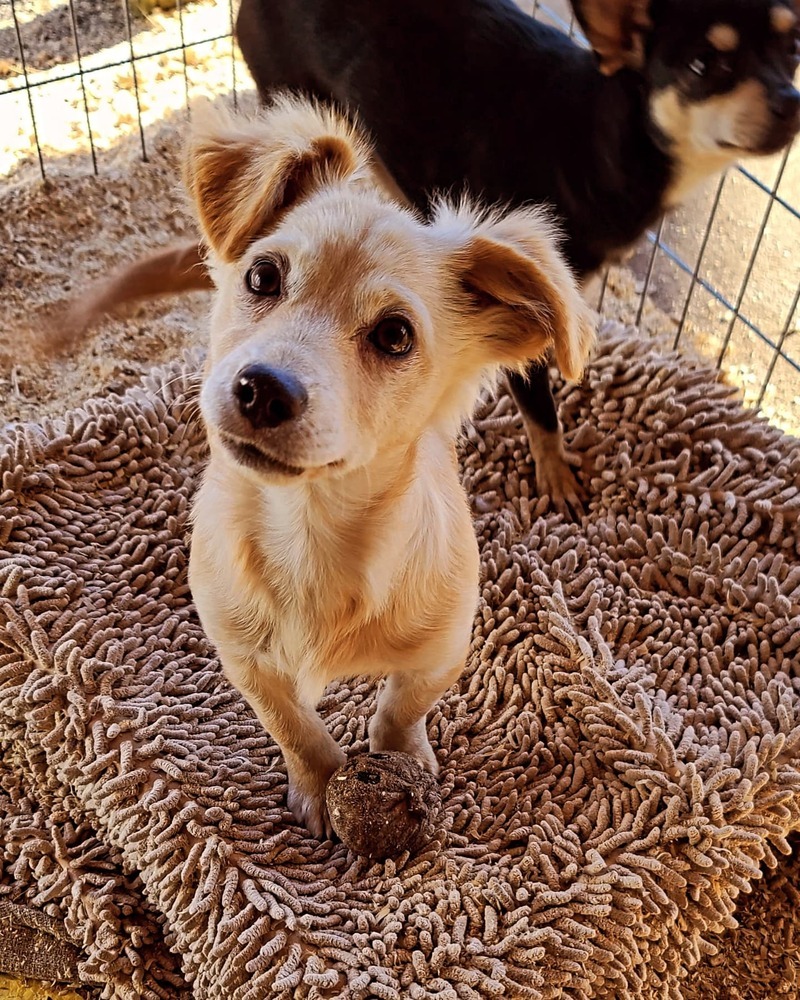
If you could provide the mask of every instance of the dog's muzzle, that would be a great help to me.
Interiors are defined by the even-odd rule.
[[[773,91],[769,101],[769,107],[771,118],[771,126],[760,145],[760,151],[766,153],[778,152],[786,146],[800,130],[800,93],[793,85],[786,85]]]

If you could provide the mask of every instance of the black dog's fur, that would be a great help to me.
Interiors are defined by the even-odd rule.
[[[487,202],[547,202],[556,208],[567,232],[566,255],[581,276],[598,269],[617,249],[630,245],[658,216],[671,171],[670,158],[650,139],[645,86],[631,69],[607,78],[599,74],[595,58],[558,30],[533,19],[508,0],[243,0],[237,25],[237,40],[263,99],[276,89],[296,89],[355,110],[373,135],[379,155],[409,199],[423,209],[432,191],[465,188]]]

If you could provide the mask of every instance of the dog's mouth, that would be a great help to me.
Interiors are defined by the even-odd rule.
[[[717,144],[720,148],[737,155],[763,156],[772,155],[781,151],[795,138],[800,128],[800,116],[799,118],[777,123],[760,140],[749,143],[735,143],[718,140]]]
[[[739,156],[749,156],[768,155],[779,150],[784,144],[783,142],[766,144],[751,145],[747,145],[718,140],[716,145],[721,149]]]
[[[228,434],[220,433],[220,440],[240,465],[262,473],[280,474],[284,476],[297,477],[308,471],[304,468],[287,463],[267,452],[260,447],[248,442],[243,441]]]
[[[761,157],[770,156],[780,152],[784,149],[792,137],[787,137],[774,140],[767,143],[761,143],[757,145],[749,146],[723,142],[718,143],[719,148],[738,157]]]
[[[339,469],[346,465],[346,459],[338,459],[319,466],[297,466],[278,458],[258,445],[240,439],[230,434],[219,431],[219,437],[223,445],[239,464],[262,474],[296,478],[304,475],[313,477],[318,474]]]

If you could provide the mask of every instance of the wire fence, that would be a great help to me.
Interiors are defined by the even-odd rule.
[[[102,116],[100,106],[120,95],[133,97],[128,114],[119,116],[111,138],[115,142],[126,119],[135,119],[143,160],[148,160],[146,129],[152,86],[182,77],[181,105],[186,108],[192,95],[192,68],[199,68],[198,77],[204,77],[207,61],[213,56],[215,64],[211,92],[237,91],[237,57],[233,40],[234,0],[204,4],[177,0],[0,0],[0,121],[7,125],[15,119],[30,129],[42,179],[48,178],[47,155],[58,157],[66,145],[57,135],[65,113],[74,138],[79,133],[94,172],[98,173],[98,132],[108,133],[107,123],[95,124]],[[199,9],[212,16],[196,16]]]
[[[145,161],[150,154],[150,134],[166,113],[183,114],[197,93],[238,93],[250,84],[233,42],[234,0],[0,0],[0,174],[9,173],[27,160],[37,166],[42,179],[52,182],[53,168],[65,155],[84,157],[86,171],[103,171],[103,158],[123,134],[136,140]],[[611,268],[603,277],[595,304],[610,318],[627,320],[668,338],[675,347],[694,347],[743,389],[746,399],[783,427],[800,434],[800,153],[797,144],[779,157],[753,161],[733,169],[650,232],[626,268]],[[584,42],[563,0],[519,0],[522,6]]]

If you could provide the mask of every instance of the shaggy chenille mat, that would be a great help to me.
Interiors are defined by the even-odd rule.
[[[0,813],[0,893],[59,918],[83,954],[82,978],[107,984],[105,996],[244,998],[678,998],[682,977],[704,950],[703,934],[732,926],[735,901],[800,824],[800,446],[746,412],[712,376],[618,332],[606,339],[582,386],[561,393],[572,448],[586,456],[581,479],[591,502],[585,519],[570,523],[533,498],[519,422],[506,396],[485,400],[462,445],[463,476],[474,501],[484,576],[472,647],[461,681],[432,713],[428,729],[441,761],[447,825],[439,840],[418,856],[376,865],[357,860],[338,844],[314,842],[286,813],[284,762],[239,695],[226,682],[194,614],[186,580],[189,502],[205,458],[192,365],[175,367],[123,398],[91,403],[62,422],[10,432],[0,455]],[[334,737],[351,753],[363,751],[375,687],[359,680],[330,689],[320,708]]]

